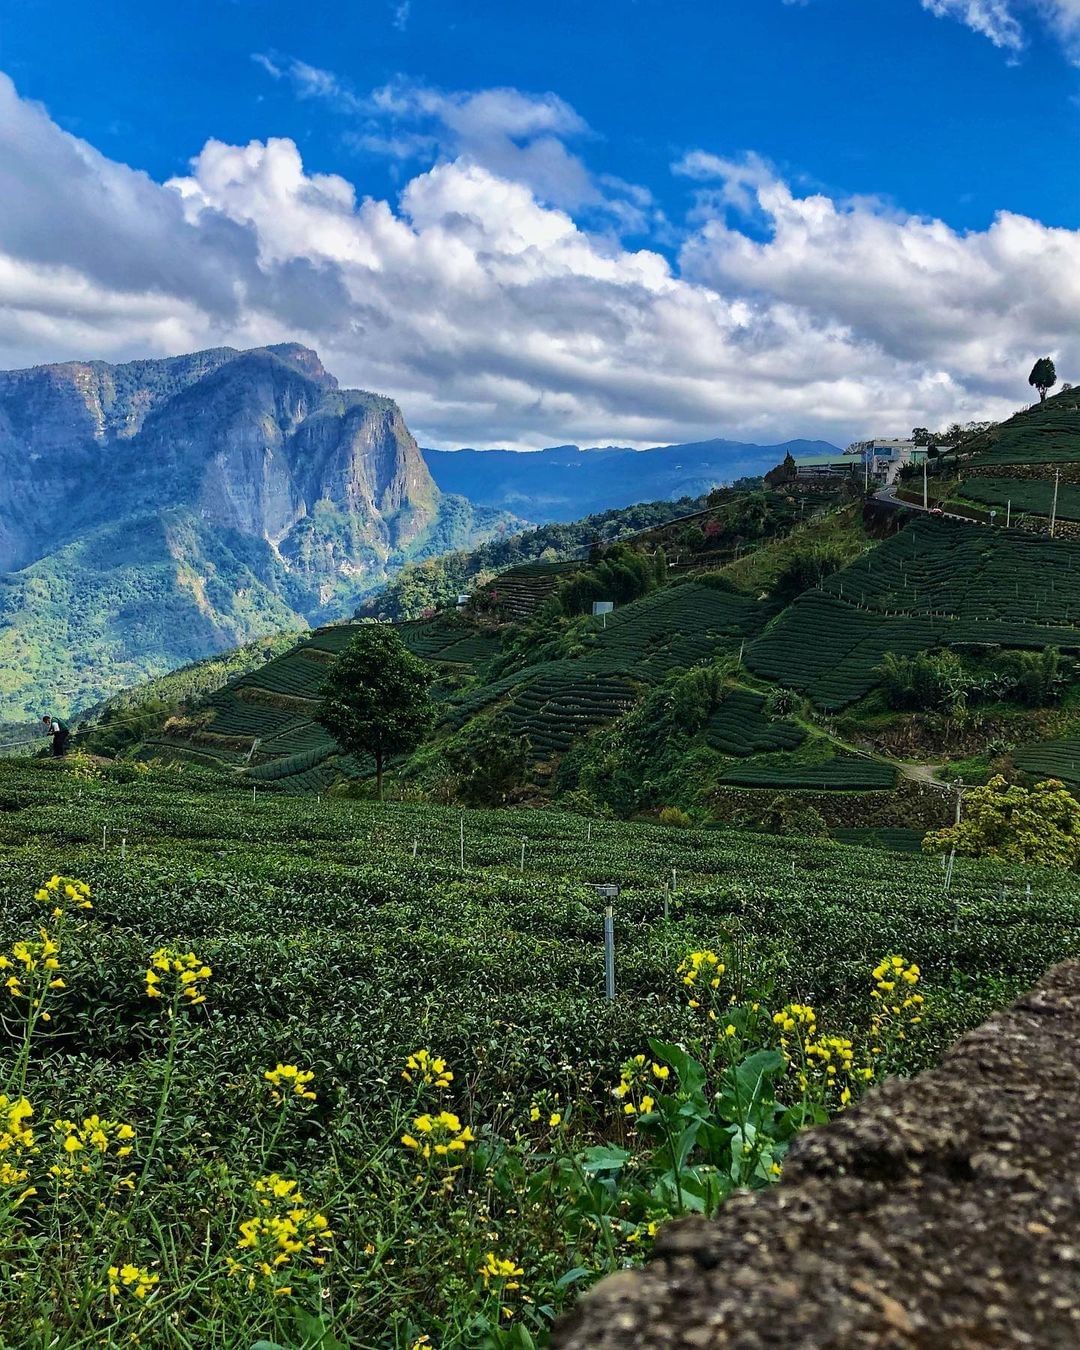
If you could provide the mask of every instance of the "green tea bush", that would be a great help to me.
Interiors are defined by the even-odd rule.
[[[20,992],[1,988],[8,1039],[0,1060],[0,1130],[11,1137],[1,1181],[5,1266],[0,1318],[23,1342],[233,1346],[246,1344],[391,1346],[541,1344],[553,1317],[599,1274],[638,1261],[667,1215],[716,1208],[732,1185],[771,1185],[795,1128],[843,1108],[873,1073],[912,1070],[1078,945],[1075,881],[1056,873],[958,861],[946,895],[939,861],[814,840],[589,820],[555,811],[485,811],[251,794],[200,770],[88,782],[31,763],[0,762],[0,946]],[[592,885],[616,883],[616,999],[604,1000],[602,910]],[[885,1060],[873,1058],[881,982],[903,988]],[[894,981],[880,959],[896,952],[915,982]],[[65,876],[85,881],[91,895],[67,896]]]

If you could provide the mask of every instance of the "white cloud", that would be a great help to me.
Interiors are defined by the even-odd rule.
[[[640,233],[664,223],[648,189],[608,176],[593,177],[582,159],[566,143],[592,135],[586,123],[569,104],[553,93],[530,94],[514,88],[494,88],[475,91],[446,91],[401,77],[361,97],[333,73],[292,58],[254,54],[253,59],[274,78],[287,80],[300,98],[318,98],[349,120],[346,142],[356,149],[399,160],[431,163],[434,158],[467,159],[502,177],[523,183],[549,205],[587,211],[616,224],[621,233]]]
[[[1070,59],[1080,65],[1080,0],[921,0],[922,7],[936,16],[955,19],[987,38],[997,46],[1014,53],[1022,52],[1027,41],[1023,18],[1033,18],[1042,22],[1061,43]]]
[[[634,250],[583,228],[578,210],[553,204],[513,173],[500,173],[471,154],[442,155],[408,182],[397,203],[364,196],[339,175],[308,173],[293,141],[207,142],[183,177],[161,185],[67,134],[0,79],[0,367],[89,356],[111,359],[295,339],[316,347],[341,381],[397,397],[411,426],[426,444],[652,443],[724,435],[770,440],[800,435],[835,439],[1007,413],[1027,396],[1026,374],[1035,355],[1054,354],[1063,379],[1080,374],[1080,236],[1004,212],[987,231],[964,234],[864,202],[799,195],[761,160],[688,155],[679,166],[715,198],[684,244],[677,267],[651,249]],[[489,101],[452,100],[470,135],[500,118],[547,133],[574,125],[567,105],[525,106],[497,90]],[[753,230],[731,225],[731,205],[751,210]]]

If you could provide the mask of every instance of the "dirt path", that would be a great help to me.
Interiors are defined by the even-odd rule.
[[[951,785],[937,777],[937,771],[945,766],[941,764],[912,764],[896,762],[896,766],[902,777],[914,782],[949,790]]]

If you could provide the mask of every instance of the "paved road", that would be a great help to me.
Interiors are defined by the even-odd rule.
[[[875,499],[915,511],[935,514],[934,508],[927,508],[918,503],[898,498],[896,494],[896,483],[886,486],[875,493]],[[942,510],[938,515],[967,524],[973,525],[981,523],[966,516],[956,514]]]

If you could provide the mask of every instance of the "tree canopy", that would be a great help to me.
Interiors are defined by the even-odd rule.
[[[923,852],[936,854],[954,850],[961,855],[996,859],[1005,862],[1051,866],[1080,871],[1080,805],[1059,780],[1049,779],[1029,789],[1008,782],[999,774],[982,787],[971,789],[964,796],[964,816],[959,824],[928,833],[923,840]]]
[[[1053,360],[1048,357],[1037,359],[1028,378],[1028,383],[1039,392],[1041,401],[1045,400],[1047,392],[1057,381],[1056,369]]]
[[[336,659],[321,689],[322,700],[315,718],[349,754],[369,754],[375,759],[377,796],[382,799],[383,768],[387,757],[412,751],[424,737],[434,719],[429,690],[433,675],[429,666],[408,651],[398,633],[391,626],[372,624],[363,626]]]

